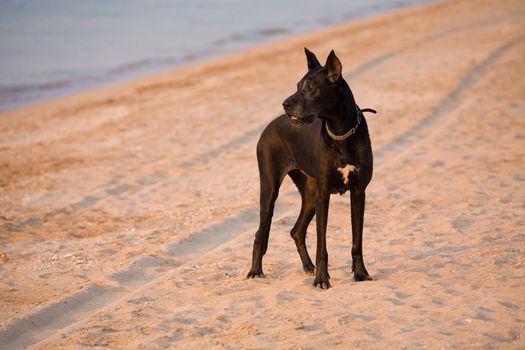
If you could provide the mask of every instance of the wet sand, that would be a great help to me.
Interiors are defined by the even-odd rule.
[[[0,116],[0,343],[3,348],[218,348],[242,349],[397,348],[491,348],[516,349],[525,348],[525,80],[525,3],[518,1],[449,1],[395,12],[305,35],[171,71],[124,85],[92,91]],[[328,247],[333,288],[323,292],[312,287],[313,278],[304,274],[289,232],[299,212],[300,197],[289,179],[283,184],[274,217],[268,252],[264,261],[265,279],[245,280],[258,218],[258,177],[254,147],[262,128],[279,113],[282,100],[293,92],[296,82],[305,73],[304,45],[317,53],[322,62],[333,47],[343,63],[343,72],[360,106],[380,110],[379,116],[368,117],[375,158],[375,174],[367,193],[364,241],[365,263],[375,281],[355,283],[351,275],[349,195],[332,197],[328,228]],[[315,252],[315,224],[311,225],[307,239],[311,254]]]

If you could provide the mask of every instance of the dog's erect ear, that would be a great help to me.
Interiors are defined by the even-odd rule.
[[[315,55],[315,54],[310,51],[305,47],[304,49],[307,58],[308,70],[312,70],[313,69],[321,66],[320,62],[318,60]]]
[[[327,77],[330,83],[335,83],[340,79],[342,70],[342,66],[340,61],[337,57],[334,51],[332,50],[329,55],[326,62],[325,67],[324,66],[327,76]]]

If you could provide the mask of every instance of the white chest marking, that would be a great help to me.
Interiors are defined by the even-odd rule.
[[[356,167],[352,165],[348,164],[344,167],[339,167],[337,170],[342,174],[342,178],[345,185],[348,185],[349,181],[349,177],[350,173],[355,171],[356,169]]]

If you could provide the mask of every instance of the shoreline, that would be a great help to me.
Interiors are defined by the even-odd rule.
[[[28,109],[36,108],[57,102],[65,102],[70,98],[77,99],[84,95],[88,96],[99,91],[116,92],[116,90],[123,89],[127,86],[135,85],[156,79],[163,79],[163,75],[171,75],[182,69],[195,69],[202,65],[204,67],[219,64],[224,61],[237,56],[247,54],[252,51],[257,52],[266,47],[270,48],[284,45],[289,41],[294,42],[304,40],[311,37],[322,36],[324,32],[336,31],[356,24],[365,23],[369,21],[375,21],[383,16],[392,16],[399,12],[410,11],[415,11],[420,8],[423,9],[428,6],[436,5],[447,0],[433,0],[432,2],[424,4],[410,5],[385,11],[385,12],[369,14],[337,24],[298,33],[292,33],[279,38],[275,40],[263,41],[248,43],[231,51],[220,53],[216,55],[209,53],[194,60],[182,62],[171,67],[167,67],[159,69],[152,69],[151,72],[143,73],[135,73],[128,77],[120,77],[105,79],[102,75],[97,77],[87,77],[86,87],[76,86],[72,87],[70,91],[39,100],[12,108],[0,109],[0,119],[4,116]],[[88,82],[93,79],[99,82]],[[107,77],[110,73],[103,75]]]
[[[512,78],[524,74],[525,30],[521,24],[525,7],[517,0],[445,1],[406,9],[256,47],[197,64],[185,66],[125,84],[92,91],[0,115],[0,341],[12,349],[30,345],[39,349],[92,347],[273,348],[315,347],[354,348],[521,348],[525,329],[525,259],[523,228],[525,215],[523,186],[525,83]],[[280,106],[306,71],[303,46],[315,52],[322,63],[333,48],[343,64],[343,73],[359,105],[378,109],[379,115],[367,119],[374,150],[374,177],[368,189],[364,239],[365,263],[375,281],[356,283],[352,280],[350,253],[351,242],[348,196],[332,196],[328,230],[328,248],[333,288],[323,292],[311,288],[312,276],[304,276],[289,232],[297,216],[301,200],[293,184],[286,178],[278,200],[267,255],[264,261],[266,279],[243,280],[250,263],[250,250],[258,219],[258,176],[254,148],[261,130],[280,110]],[[315,224],[310,225],[307,240],[311,255],[315,253]]]
[[[260,45],[286,40],[297,35],[303,35],[330,28],[363,20],[378,15],[415,6],[423,6],[438,1],[434,0],[420,0],[421,4],[372,4],[367,7],[362,8],[363,14],[357,15],[358,8],[351,7],[346,15],[328,22],[319,18],[312,19],[312,23],[308,24],[302,22],[298,23],[299,29],[293,26],[269,27],[256,27],[262,25],[256,22],[250,33],[230,33],[231,37],[219,38],[208,46],[182,53],[136,57],[135,60],[119,62],[116,66],[107,67],[102,71],[81,72],[77,70],[73,76],[50,79],[33,84],[20,82],[15,85],[11,84],[0,87],[0,113],[15,111],[45,102],[101,88],[122,85],[191,64],[197,64],[229,54],[235,54]],[[206,41],[210,38],[205,37]]]

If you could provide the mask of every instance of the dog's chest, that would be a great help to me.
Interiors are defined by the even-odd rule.
[[[353,155],[345,152],[344,154],[340,154],[332,160],[329,169],[329,174],[328,174],[330,185],[330,190],[333,194],[337,193],[342,194],[349,190],[355,180],[357,173],[358,169]]]

